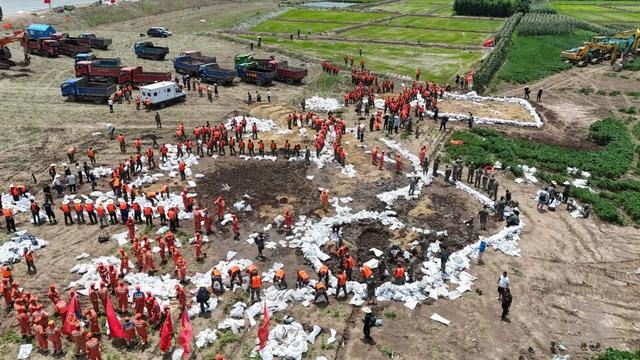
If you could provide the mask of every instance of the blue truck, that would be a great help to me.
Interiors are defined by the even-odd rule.
[[[209,83],[216,83],[224,86],[232,84],[235,77],[236,77],[237,73],[235,70],[225,69],[220,68],[217,63],[211,63],[200,66],[199,71],[199,75],[202,82]]]
[[[121,58],[101,58],[92,53],[80,53],[75,55],[75,62],[76,64],[81,61],[91,61],[94,66],[105,67],[117,67],[121,66]]]
[[[169,47],[154,46],[152,42],[136,42],[134,46],[134,51],[136,56],[140,58],[152,59],[153,60],[164,60],[166,56],[169,52]]]
[[[205,64],[216,63],[216,58],[214,57],[206,56],[197,51],[187,51],[178,56],[173,59],[174,64],[174,68],[178,73],[186,75],[194,76],[198,76],[200,67]]]
[[[97,104],[100,104],[106,102],[110,96],[114,94],[117,90],[117,85],[112,83],[102,82],[91,82],[85,77],[80,78],[74,78],[65,80],[61,86],[61,90],[62,96],[66,97],[71,101],[92,101]]]

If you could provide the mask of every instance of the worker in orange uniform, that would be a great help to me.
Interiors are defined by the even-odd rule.
[[[135,139],[134,140],[134,148],[136,149],[136,153],[141,153],[141,141],[139,137]]]
[[[324,282],[325,286],[329,287],[330,270],[325,264],[321,265],[318,271],[319,281]]]
[[[53,352],[54,356],[61,353],[62,349],[61,333],[60,329],[56,326],[54,320],[49,320],[47,330],[46,328],[47,339],[52,342]]]
[[[101,282],[100,287],[98,290],[98,298],[99,298],[101,303],[102,303],[103,308],[105,308],[105,312],[106,312],[106,308],[107,298],[111,296],[110,295],[109,289],[107,286],[106,282],[102,281],[104,282]]]
[[[212,219],[209,213],[208,207],[203,210],[203,219],[205,231],[205,235],[209,235],[213,233],[212,228]]]
[[[21,334],[23,339],[27,339],[31,337],[32,337],[32,330],[28,314],[27,316],[26,311],[23,307],[17,310],[16,319],[19,325]]]
[[[115,290],[116,296],[119,306],[119,310],[121,314],[127,313],[128,309],[128,298],[129,292],[128,288],[124,283],[123,281],[119,281],[118,285]]]
[[[85,345],[89,360],[102,360],[99,341],[96,337],[93,337],[93,334],[90,332],[86,334],[86,338],[87,340]]]
[[[186,266],[186,260],[180,256],[176,262],[176,271],[178,279],[179,281],[183,283],[186,281],[186,271],[187,273]]]
[[[195,231],[199,232],[201,231],[202,219],[202,212],[201,212],[199,207],[197,206],[195,206],[193,212],[194,221],[194,225]]]
[[[186,294],[184,289],[180,284],[176,284],[175,286],[176,292],[176,296],[179,302],[182,309],[186,309],[187,305]]]
[[[328,212],[329,206],[329,194],[328,190],[324,189],[323,189],[320,196],[320,199],[322,207],[325,211],[326,212]]]
[[[150,292],[148,292],[146,302],[147,313],[150,324],[159,324],[161,317],[161,309],[159,304],[157,300],[154,298]]]
[[[57,286],[55,283],[51,283],[48,290],[47,296],[54,305],[60,298],[60,294],[58,290],[57,291]]]
[[[222,281],[222,274],[220,270],[216,267],[213,267],[211,271],[211,292],[215,294],[217,292],[223,293],[224,291],[224,287]],[[218,285],[218,289],[216,290],[215,286],[216,282]]]
[[[27,273],[29,274],[33,274],[37,273],[37,270],[35,266],[34,259],[34,255],[33,251],[28,249],[29,248],[24,248],[23,251],[23,256],[25,260],[27,267]]]
[[[153,215],[153,210],[150,204],[146,204],[144,207],[143,212],[145,219],[147,228],[148,227],[153,227],[153,219],[152,221]]]
[[[99,312],[99,301],[98,292],[95,286],[95,283],[90,283],[90,284],[88,292],[90,300],[92,304],[93,309],[96,313]]]
[[[385,153],[383,150],[381,154],[379,157],[378,164],[378,168],[379,170],[383,170],[384,165],[384,161]]]
[[[233,213],[232,216],[232,230],[234,234],[234,239],[238,240],[240,236],[239,225],[239,221],[237,216],[236,213]]]
[[[43,327],[40,323],[41,318],[37,318],[34,320],[34,324],[33,328],[39,349],[42,352],[47,352],[48,354],[48,342],[46,338],[46,334]]]
[[[72,331],[71,336],[75,345],[75,355],[78,356],[84,353],[85,349],[85,344],[86,340],[84,332],[80,324],[81,323],[77,323],[74,330]]]
[[[280,290],[284,290],[288,288],[285,277],[285,272],[282,268],[278,268],[275,272],[273,280],[274,285]]]
[[[3,208],[2,211],[3,211],[3,215],[5,219],[7,229],[7,233],[16,232],[16,229],[13,210],[10,208]]]
[[[297,274],[296,285],[297,289],[305,287],[309,285],[310,278],[308,274],[303,270],[299,270]]]
[[[396,154],[395,157],[395,163],[396,173],[399,174],[401,173],[401,169],[402,163],[400,154]]]
[[[329,298],[328,298],[325,284],[321,281],[317,281],[315,285],[315,290],[314,303],[318,303],[320,298],[323,298],[325,302],[326,300],[327,306],[329,303]]]
[[[216,203],[216,211],[218,218],[219,221],[222,221],[224,215],[225,203],[224,199],[220,196],[218,196],[214,202],[215,205]]]
[[[127,253],[123,248],[119,248],[120,265],[120,269],[119,274],[120,276],[124,277],[125,274],[129,272],[129,257]]]
[[[128,316],[126,317],[125,317],[123,322],[122,325],[125,335],[124,337],[127,347],[131,347],[132,343],[136,342],[137,341],[135,325],[134,324]]]
[[[253,275],[252,275],[250,280],[251,290],[250,292],[252,304],[253,303],[261,301],[260,293],[262,284],[261,276],[259,274],[255,274]]]
[[[349,253],[346,253],[344,257],[343,264],[343,268],[346,274],[347,278],[348,281],[352,281],[352,273],[353,269],[355,266],[355,261],[351,256]]]
[[[186,165],[184,161],[180,160],[178,165],[178,169],[181,177],[181,180],[184,181],[186,180]]]
[[[377,164],[378,148],[378,146],[375,146],[371,153],[372,164],[375,165]]]
[[[346,272],[343,270],[338,273],[337,280],[338,278],[337,287],[335,298],[338,299],[340,295],[340,291],[344,289],[344,297],[348,296],[347,290],[346,289],[347,277]]]
[[[125,223],[128,229],[128,237],[130,240],[134,238],[135,236],[135,220],[132,218],[128,218]]]
[[[420,151],[419,155],[420,165],[423,165],[424,161],[425,157],[426,159],[427,147],[424,145],[423,145]]]
[[[91,333],[98,335],[101,333],[101,332],[99,324],[99,319],[96,311],[92,309],[87,309],[84,311],[84,315],[88,322],[89,322],[89,326]]]
[[[141,339],[142,341],[141,345],[143,346],[147,344],[148,342],[148,323],[143,319],[142,318],[142,314],[140,313],[136,313],[135,318],[135,320],[133,321],[135,329],[137,334]]]
[[[126,147],[125,138],[123,134],[121,132],[116,138],[119,144],[121,153],[125,153],[126,151]]]
[[[291,212],[287,207],[284,212],[284,221],[285,231],[288,233],[290,233],[292,229],[293,221],[293,217]]]
[[[8,280],[9,279],[3,278],[1,283],[0,284],[0,292],[2,296],[5,303],[5,307],[7,310],[12,306],[13,302],[11,294],[12,294],[11,286]]]
[[[400,263],[397,263],[396,268],[394,272],[393,278],[394,277],[393,283],[397,285],[404,285],[405,281],[405,270],[404,266]]]
[[[142,271],[145,272],[153,271],[155,272],[157,270],[153,261],[152,255],[152,251],[148,249],[144,251],[144,265]],[[165,256],[164,262],[166,263],[166,258]]]
[[[236,282],[241,286],[243,281],[240,269],[237,265],[232,265],[228,271],[228,274],[230,278],[230,287],[233,288],[233,285],[234,281],[238,281]]]
[[[202,251],[202,247],[203,243],[202,236],[200,232],[196,231],[195,234],[194,246],[196,261],[202,261],[206,256],[206,254],[203,255]]]
[[[360,267],[361,275],[362,279],[365,281],[369,280],[372,277],[373,273],[373,272],[370,267],[365,264],[364,264]]]

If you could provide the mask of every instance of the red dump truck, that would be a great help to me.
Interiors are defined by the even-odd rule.
[[[81,53],[88,53],[92,51],[90,41],[85,39],[75,38],[69,37],[69,33],[54,33],[52,37],[58,41],[60,45],[60,52],[65,55],[72,57],[76,57],[74,56]]]
[[[278,61],[272,57],[265,59],[253,59],[257,64],[258,67],[264,69],[275,70],[276,72],[275,80],[289,84],[298,84],[302,82],[302,79],[306,77],[308,73],[307,69],[292,67],[289,66],[287,61]]]
[[[51,57],[57,57],[60,53],[60,45],[58,41],[50,38],[38,38],[40,39],[29,38],[27,44],[29,53],[34,54]]]
[[[95,81],[104,81],[113,82],[119,84],[131,84],[135,86],[150,84],[163,81],[169,81],[173,78],[170,72],[144,72],[141,66],[128,67],[112,66],[99,66],[90,61],[80,61],[75,66],[76,77],[86,76]]]

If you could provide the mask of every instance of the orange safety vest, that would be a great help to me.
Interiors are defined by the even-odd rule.
[[[344,267],[347,269],[352,269],[355,265],[355,263],[352,257],[348,257],[350,258],[346,258],[344,262]]]
[[[236,265],[235,265],[230,268],[230,270],[231,274],[235,274],[240,272],[240,268]]]
[[[324,275],[328,273],[329,269],[326,265],[322,265],[319,270],[319,274],[322,275]]]
[[[213,276],[220,277],[221,277],[222,274],[221,273],[218,269],[213,269],[212,272]]]
[[[77,212],[82,212],[83,209],[82,204],[74,204],[74,210]]]
[[[101,217],[105,216],[105,211],[103,207],[101,206],[100,206],[96,208],[97,213],[99,217]]]
[[[151,208],[149,207],[145,207],[143,212],[145,216],[151,216],[153,212]]]
[[[280,269],[279,269],[277,270],[276,271],[275,276],[280,279],[283,279],[284,278],[285,274],[284,270]]]
[[[159,214],[163,214],[165,213],[164,208],[163,206],[157,206],[156,210],[157,210]]]
[[[254,289],[260,288],[262,284],[262,281],[260,276],[258,275],[254,275],[251,279],[251,287]]]
[[[110,203],[108,204],[107,205],[107,211],[110,213],[115,212],[115,205],[111,203]]]
[[[372,271],[368,266],[364,265],[363,265],[361,269],[362,276],[366,279],[367,279],[372,276],[373,272]]]
[[[5,218],[11,218],[13,216],[12,211],[12,210],[8,208],[4,208],[3,210],[3,214]]]
[[[128,206],[126,202],[120,202],[119,204],[119,208],[122,210],[126,210]]]
[[[403,267],[399,267],[395,269],[394,276],[396,279],[400,279],[404,278],[405,270]]]
[[[346,274],[342,273],[338,275],[338,284],[341,285],[345,285],[347,281],[347,277]]]
[[[94,205],[92,204],[85,204],[85,210],[90,213],[94,211]]]
[[[307,282],[309,279],[309,277],[305,271],[301,270],[298,273],[298,278],[302,280],[303,282]]]

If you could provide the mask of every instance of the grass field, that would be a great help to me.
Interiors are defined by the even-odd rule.
[[[274,20],[269,20],[259,24],[250,30],[252,31],[261,32],[266,32],[287,33],[296,34],[299,29],[304,34],[311,33],[311,34],[323,32],[347,26],[349,25],[344,23],[324,22],[298,21]]]
[[[567,49],[576,47],[586,40],[593,36],[593,33],[586,31],[578,31],[572,34],[564,35],[532,36],[524,37],[514,35],[513,42],[509,50],[506,61],[496,75],[494,81],[499,80],[512,83],[525,84],[565,69],[571,68],[572,65],[563,61],[560,57],[560,52]]]
[[[447,0],[403,0],[377,6],[372,9],[388,11],[410,13],[432,13],[442,11],[446,14],[450,14],[453,1]]]
[[[464,32],[441,30],[414,29],[408,28],[370,25],[348,31],[341,34],[348,38],[369,39],[382,39],[387,40],[410,41],[425,43],[434,43],[464,45],[481,45],[483,41],[490,37],[491,33]]]
[[[415,46],[392,46],[380,44],[368,44],[348,42],[338,42],[317,40],[313,41],[301,40],[292,41],[279,39],[273,37],[263,37],[263,42],[267,45],[275,45],[293,52],[308,54],[338,63],[342,63],[344,55],[356,55],[356,63],[359,63],[358,48],[362,48],[367,67],[377,72],[390,73],[411,76],[415,76],[416,66],[421,68],[425,79],[443,83],[448,82],[458,74],[463,74],[469,67],[480,59],[483,54],[479,51],[463,51],[455,49],[414,47]],[[246,36],[247,39],[254,39],[250,36]]]
[[[469,19],[453,18],[426,17],[422,16],[406,16],[391,20],[389,25],[400,26],[410,26],[428,28],[444,29],[459,30],[492,32],[498,30],[504,22],[500,20]]]
[[[319,21],[357,23],[364,22],[373,20],[382,19],[390,16],[392,14],[384,13],[362,12],[349,11],[327,10],[303,9],[292,9],[275,18],[274,20],[283,20],[281,19],[294,20]]]
[[[616,8],[621,5],[615,2],[604,2],[587,4],[580,2],[581,3],[571,2],[572,3],[563,2],[561,3],[552,3],[551,6],[561,14],[572,16],[585,21],[599,23],[609,23],[637,25],[640,24],[640,13],[635,13]]]

